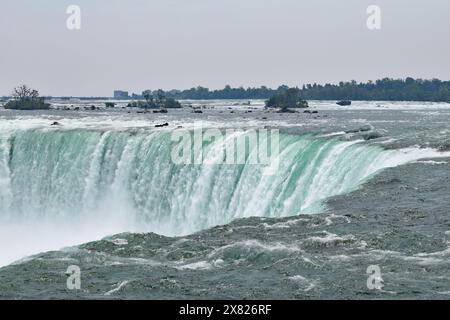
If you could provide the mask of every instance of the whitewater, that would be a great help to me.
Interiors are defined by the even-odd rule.
[[[214,226],[227,224],[237,219],[249,217],[281,218],[304,214],[316,214],[326,210],[323,201],[332,196],[350,192],[382,170],[426,158],[449,156],[433,149],[412,147],[388,150],[379,145],[369,144],[359,140],[346,141],[333,137],[324,137],[314,134],[280,134],[279,168],[274,175],[264,175],[264,166],[247,163],[238,165],[176,165],[171,160],[173,125],[163,130],[138,125],[131,128],[113,122],[102,125],[80,126],[74,121],[66,127],[50,127],[45,119],[41,119],[16,126],[21,120],[6,120],[0,131],[0,267],[30,255],[95,240],[123,232],[151,232],[168,236],[188,235]],[[214,142],[204,148],[204,159],[215,157]]]

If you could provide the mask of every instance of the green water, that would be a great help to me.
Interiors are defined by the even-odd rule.
[[[333,195],[349,191],[355,188],[366,178],[378,170],[389,165],[388,161],[395,151],[385,151],[381,148],[331,139],[317,138],[311,135],[300,136],[280,134],[279,166],[273,175],[264,175],[264,165],[247,163],[235,165],[179,165],[170,160],[174,144],[168,131],[143,132],[127,131],[51,130],[35,129],[19,131],[2,139],[0,146],[0,198],[1,218],[13,221],[88,221],[102,215],[104,223],[123,223],[125,229],[132,226],[137,229],[171,235],[187,234],[216,225],[228,223],[237,218],[254,216],[267,217],[283,217],[295,215],[316,213],[322,210],[321,200]],[[217,155],[212,151],[216,146],[212,143],[204,147],[204,160]],[[250,145],[248,154],[255,152]]]

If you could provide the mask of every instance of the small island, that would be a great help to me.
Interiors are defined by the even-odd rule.
[[[161,90],[154,94],[149,91],[144,92],[143,96],[145,99],[145,101],[134,101],[128,104],[127,107],[135,107],[145,109],[146,111],[150,109],[157,109],[162,110],[182,108],[182,105],[178,101],[173,98],[166,97],[163,91]]]
[[[308,108],[309,106],[307,101],[303,99],[300,89],[296,88],[289,88],[282,92],[273,96],[268,100],[266,102],[266,108],[279,108],[281,112],[292,112],[291,108],[292,109],[299,108]]]
[[[50,104],[44,102],[44,98],[40,97],[38,91],[30,88],[25,85],[22,85],[15,88],[12,94],[12,100],[8,101],[4,106],[5,109],[24,110],[46,110],[50,108]]]

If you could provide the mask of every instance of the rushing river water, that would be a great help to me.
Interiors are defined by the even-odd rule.
[[[0,265],[4,266],[30,255],[40,254],[1,269],[0,297],[67,297],[75,294],[65,290],[65,271],[70,264],[91,270],[83,277],[86,290],[76,293],[81,297],[164,298],[242,298],[365,297],[371,295],[389,297],[414,297],[413,290],[419,290],[418,296],[448,297],[449,283],[438,279],[448,277],[449,214],[438,211],[446,204],[444,189],[449,190],[449,132],[450,106],[445,104],[359,103],[343,110],[325,102],[312,103],[318,114],[287,114],[267,113],[258,101],[249,106],[233,106],[237,112],[230,114],[230,101],[213,101],[206,104],[203,115],[193,115],[189,109],[170,111],[168,115],[130,113],[126,110],[20,112],[0,111]],[[247,161],[237,164],[177,164],[172,161],[174,144],[173,133],[182,128],[190,133],[200,121],[203,128],[239,128],[237,138],[253,130],[275,128],[280,131],[276,170],[267,176],[264,166]],[[385,265],[386,276],[393,279],[382,292],[367,292],[365,268],[373,264]],[[205,161],[216,157],[223,141],[217,140],[204,145],[203,157]],[[380,133],[380,139],[364,141],[368,131]],[[418,228],[430,227],[426,234],[414,233]],[[420,201],[409,193],[421,190]],[[419,274],[420,266],[430,271],[430,275]],[[403,272],[410,275],[401,281],[397,274]],[[430,179],[440,180],[433,191]],[[247,155],[257,152],[249,145]],[[169,126],[160,128],[154,126],[166,122]],[[40,252],[69,248],[44,254]],[[42,284],[38,277],[48,279]],[[60,125],[50,126],[56,120]]]

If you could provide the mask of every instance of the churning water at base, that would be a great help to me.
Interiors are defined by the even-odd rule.
[[[29,254],[98,239],[104,236],[126,231],[149,232],[172,236],[188,234],[217,225],[226,224],[238,218],[255,216],[264,217],[285,217],[300,214],[319,213],[323,208],[320,202],[330,196],[352,191],[367,178],[383,168],[392,167],[422,158],[439,156],[439,152],[423,149],[388,150],[359,143],[320,138],[310,135],[280,135],[279,169],[272,175],[264,175],[264,166],[254,164],[230,165],[176,165],[171,160],[172,144],[170,131],[148,131],[142,130],[112,131],[42,129],[18,130],[0,137],[0,259],[0,266]],[[215,157],[214,142],[205,148],[204,158]]]

